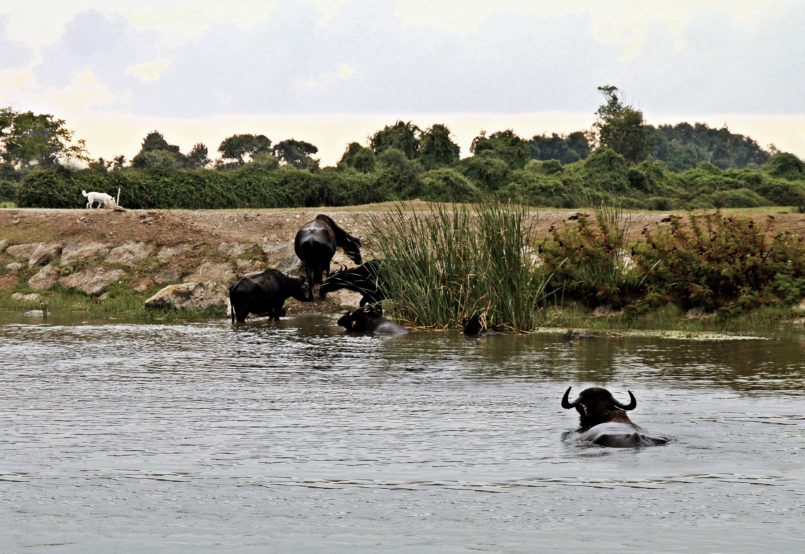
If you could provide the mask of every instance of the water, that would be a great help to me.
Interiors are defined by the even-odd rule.
[[[190,325],[2,325],[0,338],[0,552],[503,552],[570,550],[638,552],[805,552],[805,337],[798,335],[760,341],[704,342],[625,338],[566,340],[558,336],[466,338],[456,333],[419,333],[393,338],[344,336],[331,318],[296,318],[273,323],[257,321],[235,328],[225,321]],[[575,428],[576,416],[560,407],[562,393],[571,384],[576,392],[590,385],[606,386],[623,402],[631,389],[639,402],[632,419],[648,430],[675,438],[669,446],[632,450],[586,447],[562,441],[562,434]]]

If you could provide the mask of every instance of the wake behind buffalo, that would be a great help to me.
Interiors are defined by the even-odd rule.
[[[382,302],[389,297],[387,282],[383,276],[383,261],[375,259],[362,263],[361,240],[342,228],[329,216],[320,213],[313,220],[302,225],[294,237],[294,250],[300,261],[300,276],[292,276],[273,268],[243,277],[229,288],[232,323],[243,323],[251,315],[277,320],[286,314],[284,303],[287,298],[292,297],[303,302],[315,302],[314,286],[319,285],[319,299],[325,299],[327,294],[340,290],[347,290],[361,294],[358,308],[346,312],[336,323],[350,333],[385,335],[403,335],[410,331],[383,316]],[[578,443],[607,447],[628,448],[664,445],[669,441],[667,437],[652,435],[631,421],[626,412],[636,409],[637,400],[629,390],[630,401],[627,405],[617,401],[608,390],[596,387],[584,389],[575,401],[569,401],[570,386],[560,401],[564,409],[576,409],[580,418],[580,428],[568,436]],[[463,318],[463,334],[469,337],[495,336],[503,332],[502,327],[489,324],[485,312],[481,311],[472,313]],[[331,274],[329,267],[338,248],[358,266],[351,268],[344,267]]]

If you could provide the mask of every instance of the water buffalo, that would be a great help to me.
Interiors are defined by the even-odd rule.
[[[394,322],[383,317],[383,311],[379,304],[373,305],[366,305],[350,312],[348,312],[338,320],[337,324],[345,328],[348,332],[393,335],[399,335],[409,333],[406,329]]]
[[[357,264],[361,264],[360,239],[351,235],[342,229],[327,215],[319,214],[314,220],[307,223],[300,228],[295,237],[294,245],[295,253],[302,262],[308,287],[308,297],[313,298],[313,285],[322,283],[322,275],[329,275],[330,263],[338,247],[342,248],[345,254]]]
[[[267,315],[272,319],[278,319],[286,313],[282,306],[289,296],[305,302],[310,299],[305,293],[304,282],[302,278],[291,277],[276,269],[268,269],[260,273],[243,277],[230,287],[229,292],[232,315],[232,322],[244,322],[249,314]]]
[[[337,271],[324,280],[319,290],[319,294],[323,299],[328,293],[343,289],[354,291],[363,295],[359,303],[360,306],[377,303],[387,298],[387,287],[379,272],[381,264],[380,260],[371,260],[357,267]]]
[[[668,438],[649,435],[640,427],[631,421],[625,411],[636,409],[637,402],[633,394],[629,391],[630,401],[628,405],[618,402],[607,389],[594,387],[583,390],[575,401],[569,403],[568,399],[571,387],[568,387],[562,399],[562,407],[566,409],[576,408],[580,417],[580,424],[578,440],[582,442],[586,442],[609,447],[637,447],[663,445],[668,442]]]
[[[462,319],[463,333],[467,336],[490,336],[502,334],[504,329],[503,325],[499,324],[495,325],[491,325],[487,319],[485,311],[480,312],[474,312],[468,317]]]

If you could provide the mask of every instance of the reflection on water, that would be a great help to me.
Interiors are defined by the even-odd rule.
[[[800,337],[709,343],[641,338],[565,339],[559,336],[504,336],[470,340],[457,333],[417,333],[395,338],[345,336],[330,319],[297,318],[232,327],[228,322],[181,325],[0,325],[0,522],[0,551],[85,552],[446,551],[530,552],[557,547],[633,551],[802,551],[805,547],[805,390],[803,346]],[[577,389],[592,385],[605,386],[620,398],[631,388],[639,402],[632,419],[653,433],[673,436],[671,445],[641,450],[606,449],[563,443],[562,435],[576,426],[575,415],[559,406],[565,387]]]

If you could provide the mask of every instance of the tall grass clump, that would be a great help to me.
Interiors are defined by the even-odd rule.
[[[399,205],[390,213],[374,217],[370,223],[378,257],[383,259],[383,277],[386,282],[394,314],[411,325],[434,328],[458,325],[463,317],[475,311],[485,311],[489,321],[519,331],[528,331],[536,326],[536,308],[544,293],[547,277],[535,261],[535,250],[531,244],[531,215],[527,208],[488,198],[471,206],[439,204],[430,204],[425,212],[408,211]]]

